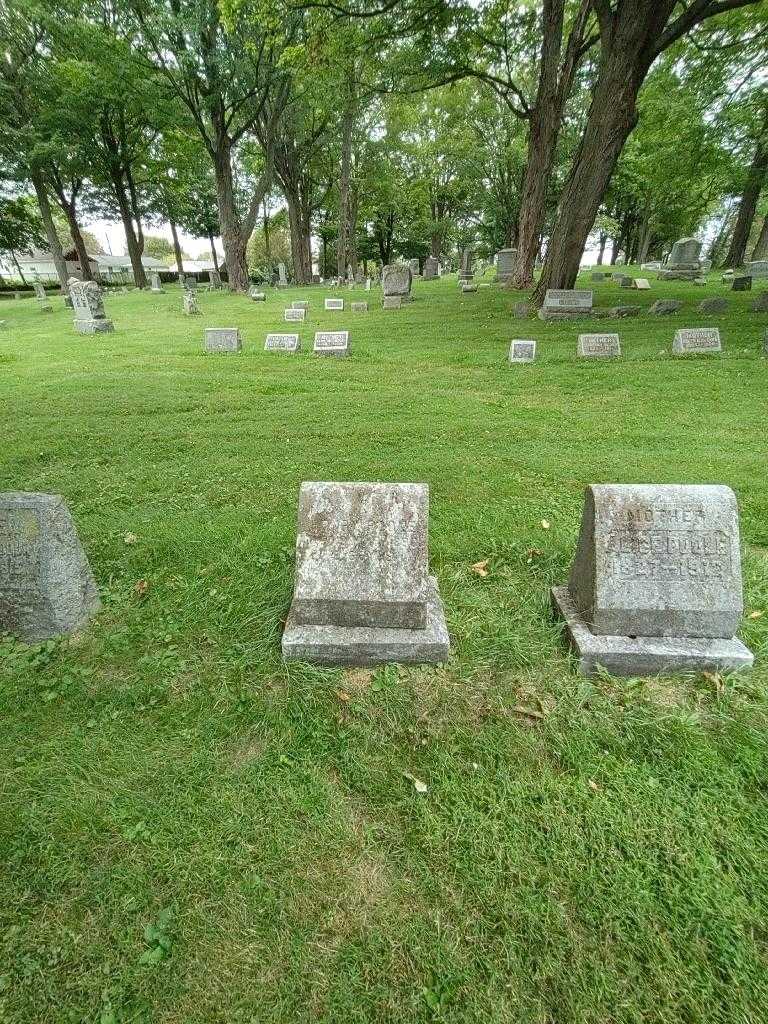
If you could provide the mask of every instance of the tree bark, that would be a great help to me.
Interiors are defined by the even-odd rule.
[[[137,288],[143,289],[147,287],[147,280],[141,257],[142,253],[135,230],[127,192],[121,169],[113,168],[111,175],[114,190],[123,226],[135,284]]]
[[[349,262],[350,216],[350,191],[352,140],[352,132],[355,108],[353,99],[345,108],[342,120],[341,131],[341,154],[339,184],[339,215],[337,249],[337,276],[341,278],[346,275],[346,269]]]
[[[597,261],[597,265],[603,265],[604,255],[608,237],[606,232],[600,232],[599,237],[599,248]]]
[[[208,237],[214,270],[218,273],[219,271],[218,257],[216,252],[214,235],[211,232]]]
[[[223,244],[230,291],[245,292],[248,286],[246,255],[246,243],[242,225],[235,201],[230,144],[228,138],[220,136],[217,140],[217,146],[214,165],[216,182],[220,231]],[[212,243],[212,257],[215,263]]]
[[[68,274],[61,244],[54,223],[49,200],[42,172],[37,168],[31,168],[30,177],[36,195],[45,232],[61,288],[62,294],[68,295]]]
[[[749,169],[745,186],[739,205],[739,209],[728,252],[723,265],[732,269],[743,265],[750,234],[761,190],[768,171],[768,140],[761,138],[757,142],[752,163]],[[763,128],[764,134],[768,129],[768,113]]]
[[[71,200],[67,200],[63,192],[59,193],[57,188],[56,193],[59,204],[66,218],[81,271],[83,281],[93,280],[93,273],[90,266],[90,262],[82,234],[79,227],[76,214],[76,202],[74,196]]]
[[[270,224],[270,217],[266,202],[266,198],[263,202],[263,228],[265,244],[265,256],[268,263],[271,263],[272,258],[271,253]]]
[[[169,223],[171,231],[173,244],[177,265],[177,271],[180,275],[184,273],[183,260],[183,254],[178,235],[177,226],[173,218],[169,217]]]
[[[768,213],[764,218],[758,238],[751,255],[752,261],[768,259]]]

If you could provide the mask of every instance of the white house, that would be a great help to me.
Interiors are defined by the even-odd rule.
[[[55,265],[51,254],[44,250],[34,250],[27,254],[17,256],[19,266],[26,280],[58,281]],[[89,263],[94,276],[109,279],[111,275],[120,274],[132,277],[131,263],[127,255],[114,255],[99,253],[89,255]],[[74,248],[64,252],[68,276],[79,277],[82,272]],[[168,270],[167,266],[164,262],[153,257],[144,255],[140,260],[145,269]],[[0,273],[7,277],[15,277],[19,274],[12,261],[6,259]]]

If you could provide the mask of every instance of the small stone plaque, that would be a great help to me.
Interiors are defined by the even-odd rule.
[[[402,301],[403,297],[400,295],[383,295],[382,308],[386,310],[402,309]]]
[[[303,322],[306,318],[307,311],[304,307],[296,308],[291,307],[284,310],[284,320],[288,322]]]
[[[351,304],[351,311],[354,313],[368,313],[368,301],[353,301]]]
[[[752,286],[752,276],[740,276],[733,278],[732,287],[732,291],[744,291],[751,290]]]
[[[514,339],[511,343],[508,358],[510,363],[534,362],[536,354],[536,341],[527,339]]]
[[[539,318],[544,320],[551,319],[572,318],[587,315],[592,311],[593,297],[593,290],[586,290],[570,289],[566,290],[548,289],[545,294],[544,304],[539,311]]]
[[[577,356],[587,358],[612,358],[621,356],[619,335],[612,333],[601,334],[594,333],[590,334],[580,334],[578,338]]]
[[[308,300],[297,300],[292,302],[291,308],[296,309],[301,309],[308,310],[310,304]]]
[[[649,280],[644,278],[635,278],[634,281],[634,287],[639,290],[648,290],[651,288],[651,284]]]
[[[314,341],[314,354],[341,356],[347,356],[350,350],[349,337],[349,331],[323,332],[315,332]]]
[[[344,299],[340,298],[325,298],[324,305],[324,309],[327,311],[344,310]]]
[[[253,288],[249,290],[249,297],[252,301],[257,302],[266,302],[266,294]]]
[[[242,347],[240,333],[237,328],[210,328],[205,330],[205,350],[209,352],[240,352]]]
[[[683,329],[676,331],[673,343],[673,353],[678,354],[704,352],[704,353],[721,351],[721,340],[718,328],[696,328],[694,329]]]
[[[68,634],[80,629],[100,607],[97,589],[73,522],[62,496],[38,493],[7,492],[0,495],[0,633],[8,632],[26,642],[36,643],[60,634]]]
[[[463,283],[461,289],[463,293],[476,293],[478,290],[478,285],[469,283]]]
[[[285,334],[271,333],[266,335],[265,347],[265,351],[284,351],[294,353],[300,351],[300,338],[298,334]]]

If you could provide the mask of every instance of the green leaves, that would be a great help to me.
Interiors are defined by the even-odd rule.
[[[155,921],[146,925],[143,932],[144,941],[148,948],[144,950],[139,959],[139,964],[146,965],[154,965],[159,963],[169,955],[172,945],[172,939],[169,933],[169,928],[172,916],[172,908],[164,908],[158,915]]]

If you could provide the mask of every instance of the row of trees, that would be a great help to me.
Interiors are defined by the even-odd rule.
[[[279,0],[268,8],[252,0],[4,0],[0,4],[0,171],[8,196],[27,188],[35,195],[43,231],[63,285],[66,272],[54,214],[60,210],[87,276],[83,221],[119,214],[137,285],[146,284],[141,260],[149,224],[169,222],[177,261],[182,260],[178,229],[223,243],[231,289],[244,290],[248,283],[248,246],[269,255],[275,207],[285,205],[294,279],[309,282],[315,255],[324,272],[356,270],[361,260],[432,254],[440,259],[469,241],[490,252],[509,244],[519,249],[513,285],[531,286],[535,260],[543,251],[544,263],[537,290],[572,286],[585,246],[594,231],[601,249],[643,261],[720,209],[722,227],[713,250],[731,266],[743,261],[758,213],[764,218],[754,252],[768,247],[761,193],[768,169],[768,90],[761,78],[768,16],[757,0],[480,0]],[[321,239],[321,253],[312,253],[312,237]]]

